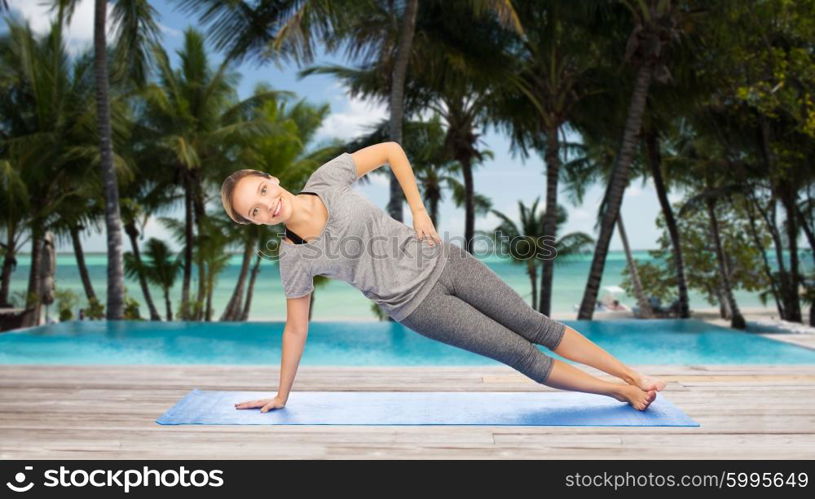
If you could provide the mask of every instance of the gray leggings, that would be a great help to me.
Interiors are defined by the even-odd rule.
[[[465,250],[456,245],[445,242],[450,248],[449,258],[439,279],[417,308],[399,322],[405,326],[425,336],[493,359],[512,367],[538,383],[545,383],[555,361],[533,344],[543,345],[552,350],[557,348],[565,332],[565,325],[551,319],[534,309],[513,289],[485,264]]]

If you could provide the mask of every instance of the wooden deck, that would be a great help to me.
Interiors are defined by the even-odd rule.
[[[63,366],[1,365],[0,370],[0,459],[157,459],[338,458],[441,459],[445,458],[626,459],[811,459],[815,458],[815,366],[637,366],[645,373],[662,376],[669,384],[663,394],[698,422],[702,427],[617,427],[353,426],[194,425],[164,426],[153,421],[191,389],[274,390],[278,374],[274,367],[168,365],[164,366]],[[294,391],[328,390],[479,391],[551,390],[504,366],[472,367],[300,367]],[[584,368],[593,374],[615,379],[591,368]]]

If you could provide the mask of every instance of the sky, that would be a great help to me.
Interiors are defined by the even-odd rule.
[[[296,95],[295,100],[303,99],[315,105],[328,104],[331,110],[315,137],[315,144],[335,139],[350,140],[363,133],[367,127],[384,119],[388,114],[386,105],[354,99],[347,94],[340,81],[328,76],[316,75],[298,79],[296,73],[301,69],[292,64],[279,67],[273,64],[259,67],[251,61],[236,67],[242,75],[238,90],[241,99],[249,96],[257,82],[267,81],[274,89],[293,91]],[[483,133],[479,148],[492,151],[494,156],[474,168],[475,191],[490,198],[494,208],[517,221],[519,216],[518,200],[529,206],[540,196],[539,208],[543,209],[545,201],[545,164],[541,155],[534,154],[524,161],[511,150],[508,138],[491,129],[477,131]],[[640,179],[632,181],[625,193],[621,211],[632,250],[656,249],[659,235],[655,222],[660,206],[650,178],[645,184]],[[156,9],[165,47],[173,62],[177,61],[176,51],[182,46],[184,30],[192,26],[205,33],[205,27],[197,23],[197,16],[188,15],[177,9],[177,3],[165,0],[155,0],[150,3]],[[570,203],[566,190],[560,189],[559,202],[568,210],[568,220],[559,235],[575,232],[584,232],[596,239],[595,214],[603,195],[603,186],[597,184],[588,189],[582,203],[578,205]],[[76,53],[91,47],[93,35],[93,0],[81,0],[67,31],[69,52]],[[40,0],[9,0],[11,11],[29,21],[36,34],[45,33],[53,16]],[[440,216],[436,228],[443,239],[461,239],[464,229],[464,211],[447,199],[440,207]],[[382,209],[387,205],[388,191],[387,177],[383,175],[370,175],[371,183],[354,187]],[[83,247],[86,252],[104,252],[106,248],[104,226],[101,220],[99,230],[83,235]],[[145,228],[144,238],[157,237],[166,241],[176,250],[180,249],[168,232],[156,220],[150,219]],[[320,51],[313,64],[337,64],[352,66],[353,62],[345,59],[343,53],[328,55]],[[500,224],[497,216],[491,214],[476,218],[476,229],[488,230]],[[612,251],[623,249],[616,229],[609,245]],[[58,241],[57,252],[72,253],[71,241]],[[411,226],[409,208],[404,204],[405,223]],[[223,56],[210,49],[213,64]],[[669,197],[673,203],[681,197],[672,192]],[[183,217],[179,207],[176,217]]]

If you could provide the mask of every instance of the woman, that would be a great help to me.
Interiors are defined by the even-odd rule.
[[[283,336],[281,376],[277,397],[234,404],[237,409],[261,408],[261,412],[285,407],[307,337],[309,308],[313,275],[323,275],[349,282],[386,311],[395,321],[425,336],[505,363],[537,382],[556,388],[607,395],[644,411],[666,385],[662,380],[647,377],[628,367],[570,327],[553,320],[529,306],[524,299],[487,266],[457,245],[441,241],[424,207],[408,159],[398,143],[387,142],[364,148],[352,154],[343,153],[320,166],[310,177],[301,192],[295,195],[281,186],[277,178],[256,170],[239,170],[226,179],[221,190],[222,203],[231,220],[241,224],[285,225],[287,236],[279,246],[279,269],[287,301],[287,318]],[[412,212],[413,230],[398,222],[351,188],[355,180],[387,162],[401,185]],[[594,367],[625,380],[625,384],[607,382],[543,353],[534,344],[542,344],[562,357]]]

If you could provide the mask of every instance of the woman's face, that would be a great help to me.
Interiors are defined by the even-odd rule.
[[[238,181],[233,192],[233,209],[255,224],[275,225],[281,223],[288,217],[290,210],[288,192],[279,185],[275,179],[252,175],[248,175]]]

